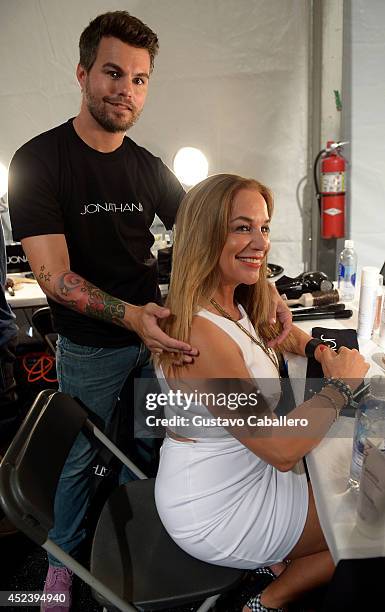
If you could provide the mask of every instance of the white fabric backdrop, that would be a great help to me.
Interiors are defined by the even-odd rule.
[[[308,92],[308,30],[310,3],[306,0],[163,0],[128,0],[119,2],[103,0],[0,0],[0,136],[0,161],[8,164],[15,150],[24,142],[39,133],[61,123],[77,113],[80,96],[74,74],[78,56],[77,46],[81,31],[94,16],[107,10],[125,9],[142,19],[159,34],[160,52],[151,81],[149,96],[143,116],[129,134],[136,141],[162,157],[169,166],[178,147],[186,145],[200,147],[209,159],[210,173],[230,171],[257,178],[272,187],[276,198],[276,214],[273,224],[271,261],[283,265],[288,274],[297,274],[303,269],[301,212],[296,199],[296,188],[307,170]]]
[[[351,188],[351,236],[354,240],[358,255],[359,267],[370,264],[381,268],[385,260],[385,67],[385,39],[384,35],[385,13],[385,2],[381,0],[353,0],[352,5],[352,89]]]

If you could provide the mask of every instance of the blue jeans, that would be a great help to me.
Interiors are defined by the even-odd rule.
[[[57,370],[59,385],[59,390],[79,399],[105,422],[104,431],[109,428],[119,395],[128,376],[135,369],[140,369],[138,376],[151,378],[155,375],[149,361],[149,353],[144,345],[139,346],[133,345],[121,348],[96,348],[75,344],[65,337],[59,336],[57,347]],[[74,556],[80,544],[87,537],[82,523],[90,501],[90,479],[92,463],[96,456],[97,452],[81,432],[76,440],[69,454],[61,475],[55,497],[55,524],[48,536],[67,553]],[[61,565],[58,560],[48,555],[49,563],[56,566]]]

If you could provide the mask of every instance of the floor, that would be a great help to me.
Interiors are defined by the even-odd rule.
[[[2,573],[0,588],[1,590],[24,591],[40,591],[44,582],[47,567],[45,551],[35,544],[22,534],[18,534],[5,537],[1,539]],[[103,609],[95,603],[92,598],[88,586],[77,580],[74,586],[74,601],[73,612],[98,612]],[[22,607],[24,611],[36,612],[37,607]],[[20,612],[20,607],[10,607],[6,609],[15,612]]]
[[[37,591],[42,590],[47,567],[45,551],[21,533],[1,537],[1,546],[2,569],[0,584],[0,590],[25,591]],[[215,606],[214,612],[240,612],[248,597],[264,588],[263,578],[256,578],[251,571],[246,577],[243,583],[233,592],[222,597]],[[93,600],[89,587],[77,577],[74,582],[72,612],[101,612],[102,608]],[[169,608],[167,612],[192,612],[199,607],[199,602],[195,604],[181,608]],[[22,607],[25,612],[36,612],[37,607]],[[7,607],[8,612],[20,612],[20,607]],[[300,607],[292,608],[292,612],[299,611]]]

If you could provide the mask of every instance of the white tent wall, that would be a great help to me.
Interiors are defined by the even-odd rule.
[[[156,60],[145,110],[138,124],[130,131],[129,136],[161,157],[169,166],[178,148],[185,145],[199,147],[209,159],[210,173],[231,172],[254,177],[271,186],[275,195],[276,211],[272,227],[272,248],[269,260],[283,265],[287,274],[298,274],[304,268],[302,207],[300,182],[308,172],[308,97],[309,33],[311,2],[307,0],[137,0],[119,2],[92,0],[0,0],[0,54],[1,58],[0,125],[0,161],[7,165],[16,149],[35,135],[65,121],[78,112],[80,95],[75,76],[75,67],[78,60],[78,41],[81,31],[94,16],[107,10],[126,9],[143,20],[159,34],[161,52]]]
[[[385,79],[385,39],[384,35],[385,13],[385,2],[381,0],[352,0],[351,7],[352,68],[351,119],[351,209],[350,232],[358,253],[359,267],[366,265],[373,265],[381,268],[385,260]]]

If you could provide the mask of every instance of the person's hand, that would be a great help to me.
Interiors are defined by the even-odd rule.
[[[320,351],[320,361],[325,377],[331,377],[343,379],[354,391],[361,383],[370,366],[358,350],[341,347],[337,353],[325,347],[327,349]]]
[[[279,336],[269,341],[268,346],[273,347],[281,343],[289,335],[292,325],[292,314],[290,309],[278,292],[274,284],[268,283],[270,292],[270,303],[269,322],[273,324],[277,321],[275,320],[278,319],[282,325],[282,330]]]
[[[322,361],[322,356],[324,352],[324,351],[328,351],[334,354],[335,354],[335,351],[328,346],[324,344],[319,344],[316,348],[314,352],[314,356],[315,360],[319,362],[321,365]]]
[[[194,356],[198,355],[198,350],[186,343],[172,338],[160,329],[158,323],[158,319],[167,318],[171,314],[169,309],[160,306],[154,303],[149,303],[144,306],[133,308],[130,312],[130,327],[137,333],[144,343],[153,354],[159,354],[165,351],[176,353],[175,360],[177,364],[184,363],[191,363]]]

